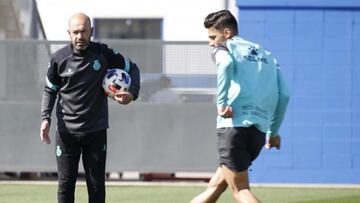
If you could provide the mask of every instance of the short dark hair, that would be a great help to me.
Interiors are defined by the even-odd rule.
[[[231,13],[229,10],[221,10],[219,11],[208,14],[206,18],[205,17],[204,25],[207,29],[212,27],[216,29],[217,30],[223,30],[224,28],[228,28],[232,30],[236,36],[238,33],[238,27],[236,19]]]

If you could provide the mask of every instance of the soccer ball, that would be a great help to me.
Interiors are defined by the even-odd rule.
[[[129,74],[125,71],[121,69],[114,68],[112,69],[108,69],[106,74],[103,80],[102,86],[104,90],[106,95],[110,97],[114,98],[115,93],[122,91],[128,91],[129,88],[131,83],[131,79]]]

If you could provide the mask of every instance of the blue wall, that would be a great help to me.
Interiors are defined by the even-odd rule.
[[[263,151],[261,156],[256,160],[251,168],[251,182],[310,183],[360,183],[360,21],[360,1],[350,0],[336,1],[296,1],[262,1],[238,0],[240,35],[246,39],[257,42],[273,53],[281,66],[290,87],[292,96],[288,111],[281,132],[283,145],[281,150]]]

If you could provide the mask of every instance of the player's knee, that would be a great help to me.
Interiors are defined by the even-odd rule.
[[[216,191],[221,192],[225,191],[227,187],[227,184],[225,180],[221,181],[218,181],[210,182],[208,186],[208,188],[214,188]]]
[[[230,185],[230,188],[233,194],[233,195],[237,195],[240,191],[246,190],[250,190],[248,189],[250,188],[248,183],[237,183],[233,185]]]

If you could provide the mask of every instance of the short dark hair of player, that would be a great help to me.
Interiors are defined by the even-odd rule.
[[[205,18],[204,25],[206,29],[211,28],[211,27],[217,30],[223,30],[224,28],[228,28],[232,30],[235,35],[239,34],[238,33],[238,27],[237,22],[235,18],[231,13],[229,10],[222,10],[215,12],[208,14],[209,15]]]

